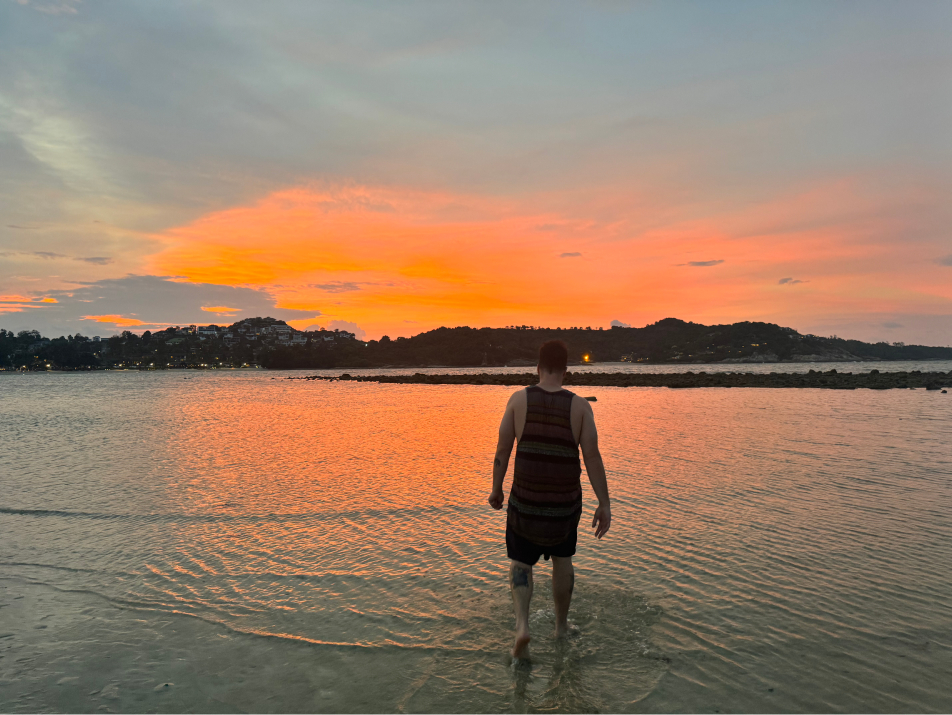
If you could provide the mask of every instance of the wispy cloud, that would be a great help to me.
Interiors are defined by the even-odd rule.
[[[4,251],[0,255],[5,256],[18,256],[39,258],[45,260],[54,260],[65,259],[97,265],[107,265],[113,263],[113,258],[106,256],[91,256],[87,257],[79,256],[71,256],[66,254],[50,251]]]
[[[99,323],[110,324],[120,327],[137,327],[149,325],[143,321],[136,318],[127,317],[119,314],[113,314],[109,315],[87,315],[81,316],[80,320],[87,320]]]
[[[42,1],[34,0],[15,0],[19,5],[29,7],[39,12],[50,15],[77,14],[79,5],[81,4],[80,0],[46,0]]]
[[[209,312],[224,317],[232,317],[242,310],[241,309],[224,306],[201,306],[201,311]]]
[[[945,256],[937,259],[936,261],[939,265],[948,266],[952,266],[952,254]]]
[[[332,330],[341,330],[354,333],[358,339],[364,339],[366,336],[366,331],[355,323],[342,320],[334,320],[329,323],[329,328]]]
[[[560,258],[568,258],[581,257],[583,253],[579,252],[565,252],[559,255]]]
[[[107,265],[113,262],[113,259],[109,257],[97,256],[92,256],[90,257],[78,257],[73,260],[75,260],[92,264],[99,265]]]
[[[50,297],[29,297],[17,294],[11,295],[0,295],[0,313],[18,313],[30,308],[44,308],[58,303],[57,299]]]
[[[626,328],[632,327],[630,325],[626,323],[616,319],[615,319],[610,322],[610,326]]]
[[[332,282],[334,283],[316,284],[310,284],[310,287],[332,293],[347,292],[361,290],[361,283],[355,282]]]
[[[805,281],[797,279],[790,277],[781,278],[778,282],[781,285],[791,285],[795,284],[804,283]]]
[[[680,266],[703,267],[708,267],[718,265],[726,262],[722,259],[716,259],[718,260],[697,261],[693,261],[682,264],[677,264]]]

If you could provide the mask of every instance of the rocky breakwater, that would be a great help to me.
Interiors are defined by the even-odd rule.
[[[762,374],[732,372],[722,373],[693,372],[673,373],[567,373],[564,385],[569,386],[662,387],[675,388],[720,387],[855,389],[925,389],[947,392],[946,388],[952,386],[952,372],[880,372],[876,369],[866,373],[841,372],[834,369],[824,372],[811,370],[806,373],[772,373]],[[339,376],[316,375],[286,378],[309,380],[332,380],[405,384],[428,384],[521,386],[536,383],[536,373],[491,374],[487,373],[465,374],[353,375],[345,373]]]

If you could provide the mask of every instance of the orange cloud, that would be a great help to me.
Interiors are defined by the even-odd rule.
[[[672,315],[695,321],[772,320],[837,311],[952,310],[946,289],[923,289],[921,269],[897,270],[909,251],[890,237],[910,229],[908,207],[921,198],[913,195],[878,195],[859,177],[809,185],[758,204],[681,206],[679,197],[652,196],[653,207],[630,187],[613,187],[592,195],[538,195],[513,199],[389,187],[304,187],[275,192],[250,205],[216,212],[157,237],[165,247],[151,258],[150,271],[188,281],[264,288],[277,297],[279,307],[321,311],[322,318],[352,321],[374,336],[406,334],[442,325],[606,325],[614,317],[636,325]],[[789,274],[804,277],[802,284],[781,286],[778,281]],[[581,253],[585,260],[566,260],[561,256]],[[218,305],[205,311],[233,310]]]
[[[36,304],[44,304],[59,303],[56,299],[50,297],[38,298],[32,298],[19,295],[0,295],[0,303],[13,303]]]
[[[0,295],[0,314],[23,312],[27,308],[36,308],[43,307],[44,304],[59,303],[56,299],[48,297],[42,298],[32,298],[16,294],[9,295]]]
[[[232,308],[224,306],[202,306],[200,310],[226,316],[234,315],[242,309],[236,308]]]
[[[89,315],[80,317],[83,320],[89,320],[101,323],[112,324],[121,327],[132,327],[146,325],[147,323],[134,318],[129,318],[119,315]]]

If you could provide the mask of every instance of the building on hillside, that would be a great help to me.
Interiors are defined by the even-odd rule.
[[[197,329],[197,334],[200,338],[217,337],[218,333],[218,328],[214,325],[208,325],[206,326],[199,326]]]
[[[291,338],[291,345],[303,345],[307,343],[307,336],[303,333],[295,333]]]

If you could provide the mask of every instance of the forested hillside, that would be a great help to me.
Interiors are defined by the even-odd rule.
[[[48,340],[35,331],[10,332],[0,329],[0,366],[9,369],[90,369],[114,367],[153,368],[265,366],[278,369],[405,366],[473,366],[534,365],[541,342],[557,338],[567,342],[572,363],[627,361],[649,363],[676,363],[952,359],[952,348],[864,342],[800,334],[792,329],[768,323],[750,322],[710,326],[670,318],[642,328],[614,327],[610,329],[509,327],[505,328],[440,328],[407,338],[360,341],[351,333],[319,330],[302,332],[272,318],[251,318],[225,327],[211,326],[175,328],[139,335],[127,331],[99,342],[77,334]]]

